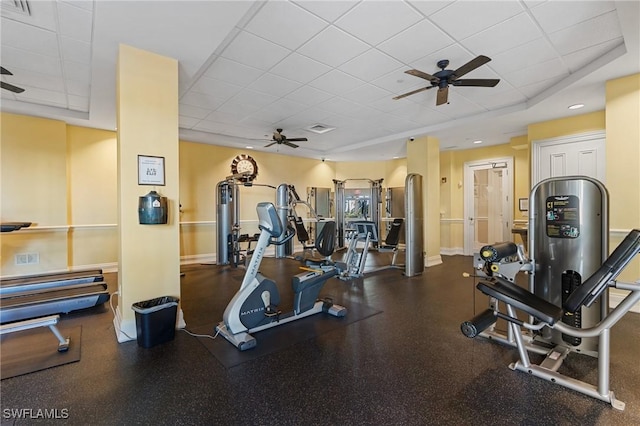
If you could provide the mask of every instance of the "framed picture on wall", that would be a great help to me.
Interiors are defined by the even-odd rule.
[[[522,211],[528,211],[529,209],[529,199],[527,198],[520,198],[519,201],[519,210]]]
[[[165,172],[164,157],[140,155],[138,155],[138,185],[150,185],[165,186]]]

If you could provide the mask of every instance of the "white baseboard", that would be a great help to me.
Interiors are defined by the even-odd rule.
[[[207,254],[191,255],[181,256],[180,263],[182,265],[194,264],[203,263],[214,263],[217,261],[217,257],[215,253],[205,253]]]
[[[438,265],[443,263],[440,255],[435,255],[437,256],[431,256],[426,258],[425,261],[425,267],[429,267]]]
[[[440,254],[449,256],[456,255],[464,255],[464,251],[462,247],[457,247],[447,248],[441,247],[440,250]]]

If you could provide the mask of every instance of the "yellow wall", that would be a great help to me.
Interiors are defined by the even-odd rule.
[[[607,112],[606,117],[606,177],[610,200],[610,228],[624,231],[640,227],[640,73],[607,82],[606,87]],[[620,280],[635,281],[640,277],[640,255],[636,257],[621,276]],[[623,232],[619,232],[611,236],[610,247],[614,248],[623,238]]]
[[[69,247],[69,266],[111,265],[115,268],[117,259],[117,177],[116,136],[114,132],[67,125],[67,131],[68,209],[67,222],[70,226],[68,243]]]
[[[67,213],[66,124],[58,121],[2,113],[1,118],[1,212],[0,219],[5,222],[32,222],[34,228],[39,227],[39,230],[23,230],[16,232],[1,234],[1,267],[3,276],[31,274],[44,270],[58,271],[67,269]],[[39,264],[15,265],[15,254],[39,254]]]
[[[527,212],[519,212],[518,207],[518,198],[528,198],[530,189],[529,178],[530,173],[529,160],[529,150],[520,148],[524,137],[512,138],[512,143],[458,151],[451,151],[443,152],[440,157],[440,164],[441,178],[446,178],[446,183],[440,183],[440,213],[442,230],[441,234],[442,246],[446,252],[461,253],[464,246],[464,163],[473,162],[499,158],[509,157],[513,158],[514,170],[513,183],[514,181],[513,219],[519,221],[526,220]]]

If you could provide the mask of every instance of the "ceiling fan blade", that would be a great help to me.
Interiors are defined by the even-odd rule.
[[[21,93],[25,91],[25,89],[3,82],[0,82],[0,85],[2,89],[5,89],[15,93]]]
[[[286,140],[282,143],[292,148],[298,148],[299,146],[295,144],[289,142],[289,140]]]
[[[443,87],[445,88],[440,88],[437,93],[436,106],[438,106],[447,103],[448,99],[448,87]]]
[[[13,75],[10,71],[5,68],[0,66],[0,74],[5,75]]]
[[[308,141],[308,139],[306,138],[290,138],[292,139],[287,138],[286,141],[291,142],[301,142]]]
[[[488,56],[481,55],[463,65],[454,71],[450,78],[450,82],[452,79],[456,79],[470,72],[491,60]]]
[[[428,87],[421,88],[404,94],[395,97],[392,99],[396,100],[415,94],[438,86],[426,86]]]
[[[423,72],[415,69],[413,69],[405,71],[405,73],[418,77],[422,78],[429,81],[437,84],[439,82],[439,78]]]
[[[489,87],[495,87],[499,83],[500,79],[464,79],[462,80],[455,80],[450,83],[455,86],[468,86]]]
[[[265,147],[269,147],[279,142],[275,141],[274,141],[266,145],[265,146]]]

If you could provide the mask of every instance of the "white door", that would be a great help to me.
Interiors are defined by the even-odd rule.
[[[513,164],[512,158],[501,158],[477,162],[464,163],[464,209],[465,215],[464,238],[464,255],[472,255],[484,245],[498,242],[511,240],[512,200],[513,185],[511,176]]]
[[[573,136],[537,141],[533,141],[533,155],[532,186],[544,179],[551,177],[581,175],[595,178],[604,184],[605,178],[605,132],[595,132]]]

